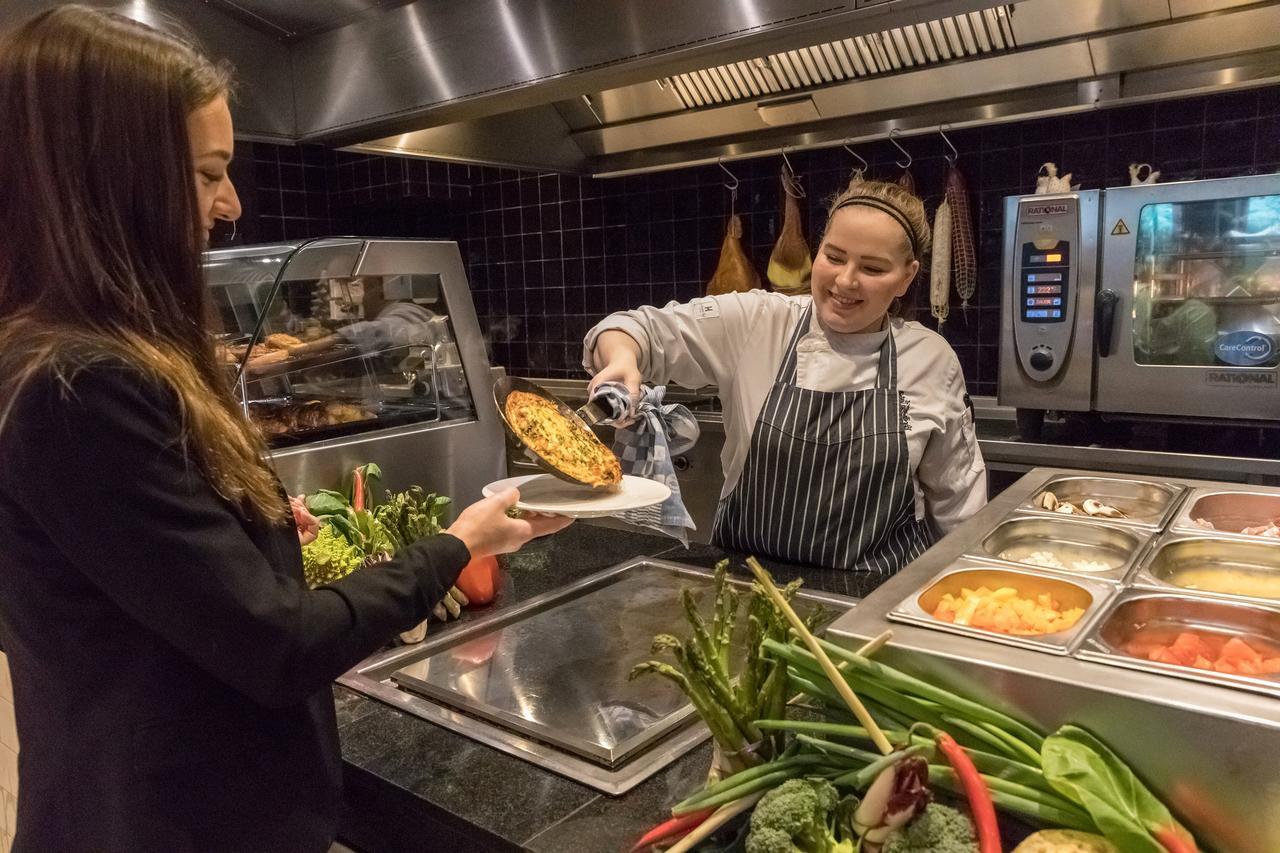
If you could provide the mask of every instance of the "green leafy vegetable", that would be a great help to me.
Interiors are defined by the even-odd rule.
[[[305,502],[309,511],[318,518],[337,514],[344,514],[350,508],[350,504],[344,495],[338,492],[327,490],[320,490],[315,493],[306,497]]]
[[[304,572],[307,581],[312,587],[336,581],[362,566],[386,560],[414,541],[438,534],[442,528],[442,520],[451,502],[447,497],[426,493],[417,486],[396,494],[388,492],[384,503],[376,507],[372,506],[372,484],[383,476],[380,467],[370,462],[354,470],[346,493],[322,489],[304,498],[307,509],[322,522],[317,539],[303,548]],[[456,616],[460,609],[460,603],[446,595],[448,611]],[[364,508],[357,509],[354,504],[362,504]]]
[[[1041,750],[1044,775],[1053,788],[1071,800],[1083,806],[1106,837],[1127,853],[1164,853],[1165,848],[1152,836],[1154,832],[1171,830],[1186,838],[1190,837],[1168,810],[1106,745],[1086,731],[1074,726],[1065,726],[1045,740]]]
[[[331,490],[320,490],[304,499],[308,510],[320,520],[331,526],[364,555],[366,561],[380,561],[391,557],[405,544],[396,533],[389,529],[378,516],[377,510],[355,509],[350,503],[347,495]],[[361,468],[365,476],[380,476],[380,471],[376,465],[370,464]]]

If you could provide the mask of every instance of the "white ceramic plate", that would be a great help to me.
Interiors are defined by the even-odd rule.
[[[611,516],[624,511],[638,509],[663,503],[672,493],[664,483],[625,474],[622,482],[616,490],[598,490],[566,482],[548,474],[540,474],[508,478],[491,483],[483,488],[483,494],[487,497],[512,487],[519,489],[520,498],[515,507],[524,510],[580,518]]]

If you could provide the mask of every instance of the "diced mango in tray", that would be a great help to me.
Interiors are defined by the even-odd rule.
[[[984,586],[975,589],[963,588],[959,595],[949,593],[943,596],[932,615],[942,621],[1013,635],[1030,636],[1056,633],[1070,628],[1083,616],[1084,610],[1078,607],[1064,609],[1060,603],[1047,593],[1031,596],[1023,596],[1013,587],[1001,587],[994,590]]]

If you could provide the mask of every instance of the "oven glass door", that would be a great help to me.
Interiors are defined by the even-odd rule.
[[[1106,224],[1114,232],[1104,245],[1103,288],[1116,291],[1120,298],[1110,354],[1099,357],[1099,408],[1104,410],[1224,418],[1276,418],[1280,413],[1276,367],[1280,365],[1280,187],[1271,181],[1270,192],[1242,195],[1202,194],[1216,184],[1238,184],[1247,178],[1107,192]]]

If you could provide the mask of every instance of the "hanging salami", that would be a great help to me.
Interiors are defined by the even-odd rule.
[[[954,162],[948,168],[944,199],[950,208],[951,220],[951,260],[952,280],[956,293],[962,299],[962,308],[967,308],[977,286],[977,257],[968,192],[967,182]]]
[[[930,271],[930,304],[932,314],[937,320],[940,328],[949,315],[949,294],[951,279],[953,215],[949,202],[945,198],[935,214]]]

